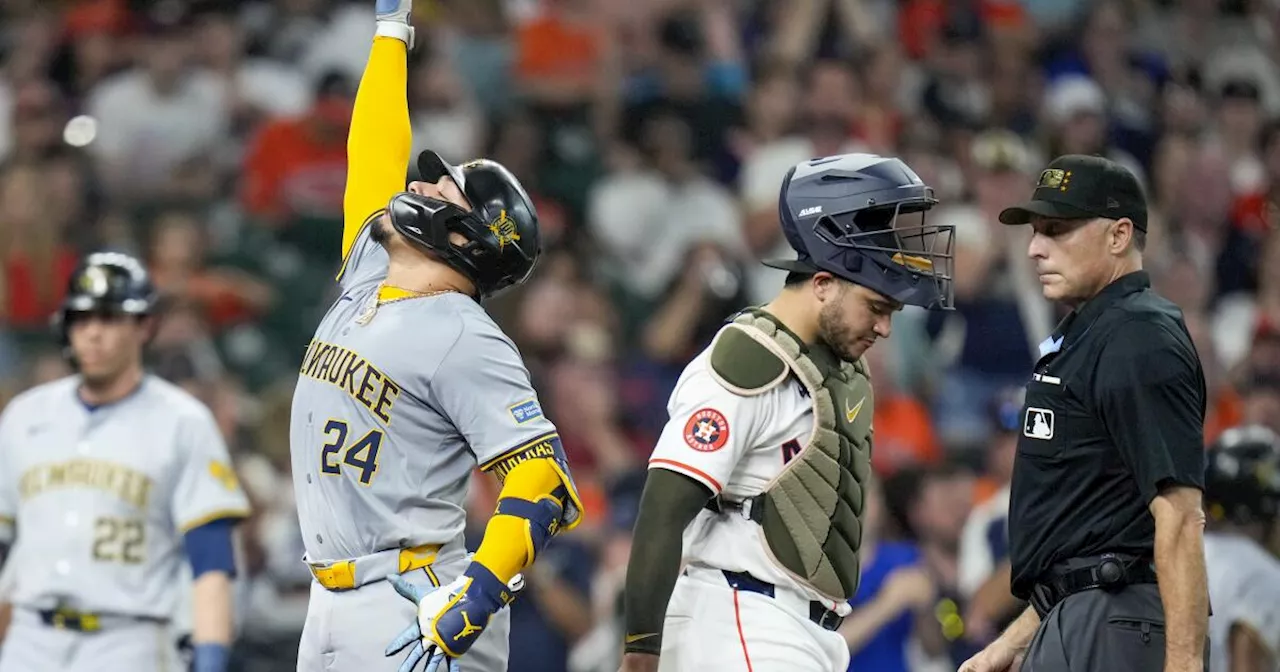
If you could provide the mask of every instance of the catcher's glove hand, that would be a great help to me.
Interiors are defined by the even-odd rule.
[[[511,602],[523,585],[523,577],[518,575],[512,579],[510,586],[504,584],[487,568],[473,562],[461,576],[450,584],[436,588],[414,586],[399,575],[390,575],[388,580],[400,595],[414,602],[418,609],[417,619],[388,645],[384,655],[391,656],[413,643],[413,647],[398,672],[412,672],[420,660],[428,658],[423,672],[447,672],[455,669],[452,661],[469,650],[496,612]]]

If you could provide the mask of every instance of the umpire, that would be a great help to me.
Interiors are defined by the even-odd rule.
[[[1025,672],[1129,672],[1202,670],[1205,664],[1208,599],[1204,558],[1202,496],[1205,468],[1203,429],[1206,393],[1202,368],[1178,307],[1152,291],[1142,259],[1147,230],[1146,200],[1134,175],[1116,163],[1096,156],[1067,155],[1057,158],[1040,174],[1031,202],[1000,212],[1002,224],[1033,226],[1029,248],[1045,297],[1073,308],[1043,344],[1027,390],[1012,480],[1009,525],[1013,595],[1032,604],[996,641],[961,666],[959,672],[996,672],[1010,669]]]

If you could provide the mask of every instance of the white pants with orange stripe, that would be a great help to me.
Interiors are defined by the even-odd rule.
[[[659,672],[701,672],[709,670],[722,672],[846,672],[850,658],[846,642],[840,634],[823,629],[808,618],[806,599],[775,599],[761,594],[732,589],[719,570],[691,568],[677,580],[665,618]],[[805,613],[800,613],[799,603],[806,605]]]

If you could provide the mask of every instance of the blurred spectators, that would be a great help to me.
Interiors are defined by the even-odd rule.
[[[98,161],[103,182],[115,197],[132,201],[177,197],[174,175],[196,164],[213,160],[211,155],[231,128],[226,90],[213,72],[194,66],[192,27],[183,20],[150,20],[139,37],[140,55],[138,64],[101,82],[89,93],[84,110],[97,122],[97,135],[89,146]]]
[[[1024,392],[1021,388],[1011,388],[996,395],[991,406],[990,417],[993,430],[984,465],[985,476],[978,481],[975,505],[964,524],[960,543],[957,588],[966,605],[963,617],[963,636],[967,641],[984,646],[991,641],[1020,613],[1019,604],[1009,593],[1010,572],[1007,523],[1010,495],[1010,485],[1018,438],[1023,430],[1022,412]]]
[[[963,615],[966,603],[960,584],[960,542],[965,522],[972,508],[975,479],[970,471],[951,463],[900,470],[884,483],[886,507],[898,535],[912,541],[919,554],[919,565],[932,584],[932,603],[926,612],[933,620],[928,630],[917,631],[924,639],[921,653],[935,664],[942,663],[947,670],[957,666],[978,650],[964,636]],[[928,636],[934,628],[938,630],[942,640],[933,643]]]
[[[338,73],[332,73],[322,78],[309,107],[289,114],[267,116],[257,128],[246,149],[243,164],[242,206],[246,214],[264,225],[283,226],[308,218],[340,220],[343,189],[346,177],[346,136],[350,124],[355,91],[354,83]]]
[[[990,130],[974,136],[966,162],[971,186],[970,196],[942,206],[931,217],[956,224],[956,311],[930,313],[928,325],[934,335],[935,355],[945,368],[938,376],[933,408],[941,439],[957,448],[975,448],[989,439],[988,411],[995,393],[1008,386],[1021,384],[1038,356],[1037,344],[1049,334],[1056,320],[1051,306],[1043,298],[1026,250],[1030,231],[1002,226],[997,219],[1000,209],[1025,197],[1026,184],[1034,182],[1035,172],[1042,163],[1022,139],[1008,130]]]
[[[884,525],[884,504],[881,488],[874,480],[867,489],[866,514],[861,554],[862,577],[857,594],[849,603],[854,609],[839,629],[849,645],[851,656],[849,670],[882,670],[886,672],[907,672],[911,669],[908,660],[909,647],[924,640],[932,646],[934,654],[940,653],[941,637],[932,609],[936,596],[936,587],[930,574],[921,564],[919,548],[911,541],[880,540]]]
[[[772,296],[786,275],[757,261],[790,254],[777,226],[778,188],[788,167],[810,158],[855,150],[901,155],[935,190],[941,203],[929,218],[956,225],[956,311],[904,310],[868,359],[876,389],[874,469],[883,483],[884,525],[869,525],[859,609],[882,608],[883,621],[855,646],[855,669],[944,670],[1000,628],[1008,604],[1000,558],[1009,461],[1020,425],[1011,400],[1063,310],[1043,300],[1026,252],[1026,230],[998,225],[995,213],[1026,196],[1043,164],[1058,152],[1102,153],[1131,166],[1148,188],[1152,227],[1145,261],[1158,289],[1180,305],[1203,362],[1210,394],[1205,440],[1241,421],[1280,426],[1280,236],[1275,235],[1280,178],[1280,7],[1277,3],[1149,0],[420,0],[408,92],[415,149],[432,147],[454,162],[485,154],[505,163],[525,184],[541,216],[546,251],[532,281],[487,306],[524,353],[549,417],[558,424],[589,510],[587,523],[546,550],[514,615],[512,670],[616,670],[620,593],[643,468],[680,369],[734,311]],[[350,111],[373,31],[369,0],[0,0],[0,397],[69,372],[47,325],[77,257],[90,249],[119,248],[145,256],[166,301],[149,357],[155,371],[189,388],[215,409],[257,513],[243,528],[242,631],[235,667],[248,672],[290,670],[308,594],[289,480],[287,415],[299,356],[334,292]],[[483,530],[496,486],[477,477],[469,533]]]

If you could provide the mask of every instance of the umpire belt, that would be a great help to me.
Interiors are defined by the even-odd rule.
[[[430,544],[405,549],[389,549],[358,558],[327,563],[306,562],[312,574],[320,585],[331,591],[351,590],[383,579],[392,574],[401,574],[422,568],[428,575],[435,586],[440,583],[431,568],[441,548],[442,544]]]
[[[1099,589],[1116,592],[1129,585],[1158,583],[1153,562],[1150,558],[1114,554],[1104,554],[1100,556],[1081,558],[1056,565],[1032,588],[1030,601],[1042,620],[1059,603],[1070,595],[1088,590]]]
[[[806,615],[809,620],[826,630],[831,631],[837,630],[845,618],[838,613],[826,607],[821,601],[807,601],[803,606],[794,604],[795,600],[786,600],[781,598],[775,585],[758,579],[746,573],[734,572],[726,570],[706,570],[720,573],[731,588],[736,590],[760,594],[775,600],[794,611],[807,611]],[[689,568],[696,572],[699,568]],[[691,571],[687,568],[686,575]]]

